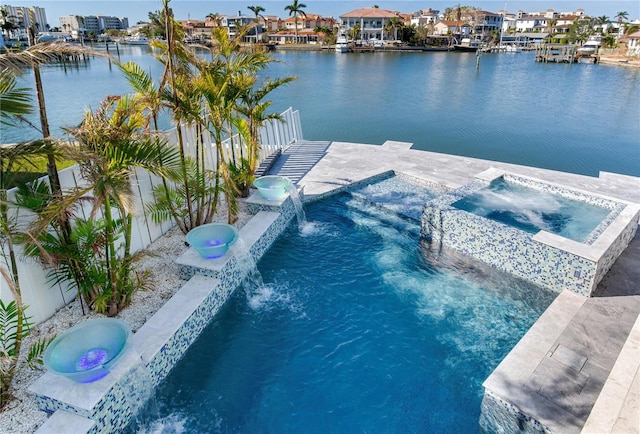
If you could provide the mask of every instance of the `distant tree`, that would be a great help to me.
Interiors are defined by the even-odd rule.
[[[422,26],[417,26],[415,34],[414,41],[413,41],[415,45],[427,45],[427,40],[429,39],[430,33],[428,27]]]
[[[374,3],[373,8],[378,9],[379,7],[376,3],[375,5]]]
[[[261,6],[248,6],[248,9],[252,11],[255,14],[256,26],[255,30],[256,34],[256,43],[258,39],[258,26],[257,28],[258,18],[260,17],[265,18],[260,14],[266,10]]]
[[[607,34],[609,35],[605,35],[602,39],[603,43],[604,48],[616,48],[617,43],[617,39],[615,35],[611,34]]]
[[[0,8],[0,20],[1,22],[0,27],[4,35],[6,35],[6,39],[10,39],[12,32],[18,28],[14,21],[16,17],[8,15],[4,7]]]
[[[140,32],[149,37],[160,36],[165,38],[165,20],[162,11],[158,11],[154,12],[148,12],[149,23],[146,27],[146,30]]]
[[[334,32],[332,28],[327,26],[318,26],[314,28],[314,33],[318,34],[321,39],[323,43],[328,41],[332,41],[335,39],[334,34]],[[333,42],[328,42],[331,43]]]
[[[625,35],[628,35],[640,30],[640,26],[636,25],[627,25],[625,31]]]
[[[574,43],[584,41],[586,41],[591,31],[592,26],[589,19],[577,19],[572,22],[567,35],[567,41],[570,43]]]
[[[206,19],[207,19],[214,22],[216,26],[220,26],[221,24],[222,18],[220,14],[216,13],[209,13],[208,15],[207,13]]]
[[[360,23],[357,23],[348,30],[348,35],[351,40],[356,40],[360,38],[361,31],[361,27]]]
[[[292,4],[284,7],[284,11],[289,11],[289,16],[294,16],[295,36],[295,40],[298,44],[298,15],[303,15],[306,19],[306,14],[303,9],[306,8],[306,4],[298,3],[298,0],[293,0]]]
[[[558,21],[557,19],[551,19],[547,21],[547,28],[549,32],[553,34]]]
[[[629,16],[628,12],[624,11],[622,11],[617,13],[616,17],[619,24],[622,24],[623,21],[627,21]]]
[[[400,18],[396,17],[392,17],[387,22],[384,27],[384,30],[391,34],[393,34],[393,40],[398,40],[398,31],[403,29],[405,25],[404,22]]]
[[[605,33],[605,29],[607,25],[610,21],[609,17],[605,16],[600,16],[595,19],[595,24],[599,27],[599,31],[602,35],[603,34]]]

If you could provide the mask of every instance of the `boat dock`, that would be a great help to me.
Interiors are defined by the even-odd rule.
[[[536,48],[535,55],[535,60],[539,62],[550,63],[548,62],[561,63],[573,63],[578,62],[578,57],[577,46],[572,44],[542,44]]]

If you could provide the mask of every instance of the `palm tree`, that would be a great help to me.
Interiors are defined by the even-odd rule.
[[[356,23],[355,25],[349,28],[348,33],[349,38],[353,41],[358,40],[361,35],[361,27],[360,23]]]
[[[296,79],[292,76],[268,80],[262,83],[261,86],[256,88],[256,80],[255,75],[248,75],[249,79],[241,90],[237,111],[244,116],[247,123],[246,128],[245,141],[248,145],[246,171],[244,180],[242,179],[239,186],[241,197],[247,197],[249,194],[249,188],[253,182],[253,176],[258,166],[260,150],[259,131],[260,127],[268,120],[282,120],[280,114],[276,113],[267,113],[267,109],[271,106],[272,101],[263,101],[269,93],[281,86]]]
[[[220,14],[218,13],[208,13],[205,18],[210,20],[217,24],[215,25],[220,25],[222,18]]]
[[[4,8],[0,8],[0,21],[2,21],[0,27],[5,35],[6,33],[6,39],[10,39],[11,33],[18,28],[14,21],[17,18],[14,16],[8,16],[6,10]]]
[[[42,213],[38,228],[45,228],[59,211],[67,212],[76,202],[91,200],[92,210],[88,219],[79,223],[92,229],[98,247],[93,249],[94,257],[90,265],[100,270],[99,279],[79,282],[81,294],[93,296],[88,301],[96,311],[114,316],[129,303],[134,292],[141,284],[134,269],[135,255],[131,255],[131,244],[133,217],[133,183],[134,169],[138,167],[160,176],[174,178],[179,166],[178,150],[159,137],[143,132],[144,120],[139,114],[139,107],[135,98],[125,96],[107,98],[95,113],[88,111],[79,127],[65,130],[76,140],[63,148],[66,156],[77,161],[83,178],[86,184],[67,193],[61,201],[51,203],[49,209]]]
[[[260,14],[266,10],[263,7],[259,6],[248,6],[248,9],[252,11],[255,15],[256,27],[255,26],[256,37],[256,41],[257,43],[258,35],[258,28],[257,24],[258,22],[258,18],[260,17],[265,18]]]
[[[389,19],[385,25],[385,30],[388,32],[393,32],[393,40],[398,40],[398,30],[400,30],[404,28],[404,23],[400,18],[396,17],[393,17]]]
[[[623,21],[627,21],[629,16],[628,12],[624,11],[622,11],[617,13],[616,17],[619,24],[622,24]]]
[[[298,44],[298,15],[303,15],[306,19],[306,14],[303,10],[307,6],[302,3],[298,3],[298,0],[293,0],[292,4],[284,7],[284,11],[289,11],[289,16],[294,16],[295,36],[295,40]]]
[[[556,25],[557,25],[557,19],[551,19],[547,21],[547,27],[550,33],[553,33]]]
[[[59,55],[92,55],[109,56],[104,53],[97,53],[89,49],[68,44],[31,44],[28,48],[20,52],[9,52],[0,55],[0,69],[9,68],[14,71],[20,71],[21,67],[29,66],[33,69],[36,95],[39,111],[39,117],[44,146],[49,150],[47,157],[47,172],[52,194],[57,197],[61,197],[61,186],[53,147],[53,143],[50,139],[50,133],[46,107],[39,66],[43,63],[59,59]],[[70,223],[63,218],[62,223],[66,242],[70,244]],[[32,26],[29,30],[29,37],[32,42],[35,38],[35,31]]]
[[[28,88],[17,88],[17,83],[15,75],[8,69],[5,69],[0,72],[0,123],[7,125],[14,125],[24,119],[24,116],[32,112],[31,96]]]
[[[330,43],[335,43],[335,38],[334,31],[333,29],[327,26],[318,26],[314,28],[314,33],[319,34],[321,34],[321,39],[322,43],[326,43],[328,41],[326,40],[332,41],[334,41]]]
[[[7,191],[12,186],[15,173],[12,169],[25,155],[31,155],[29,146],[0,146],[0,253],[4,263],[0,265],[0,275],[5,280],[14,300],[6,306],[0,300],[0,314],[3,319],[0,323],[0,349],[3,361],[0,370],[0,408],[4,405],[9,397],[9,389],[12,382],[21,348],[22,339],[28,335],[28,326],[21,295],[16,252],[14,247],[17,234],[17,225],[16,216],[9,212],[9,207]],[[28,89],[16,87],[15,76],[5,69],[0,74],[0,122],[10,126],[14,121],[31,112],[30,96]]]
[[[600,27],[600,33],[603,34],[604,34],[605,27],[610,21],[609,17],[602,15],[604,16],[597,17],[597,23]]]

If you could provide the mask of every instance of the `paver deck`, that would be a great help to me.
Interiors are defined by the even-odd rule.
[[[524,354],[537,353],[536,358],[529,358],[527,367],[513,360],[505,361],[500,373],[511,381],[500,386],[499,375],[493,379],[495,385],[503,387],[504,397],[558,433],[577,433],[581,431],[640,313],[640,233],[635,238],[597,288],[595,297],[585,298],[576,294],[561,294],[558,311],[544,315],[519,345]],[[288,176],[304,189],[305,196],[319,195],[389,170],[394,170],[453,188],[459,187],[473,180],[474,176],[493,167],[568,187],[640,204],[640,178],[601,172],[598,177],[587,176],[498,162],[410,149],[411,143],[389,141],[381,146],[341,142],[298,142],[283,154],[270,173]],[[622,413],[616,419],[625,422],[616,424],[640,432],[640,422],[633,419],[638,413],[638,392],[629,384],[615,399],[621,400]],[[634,380],[637,385],[639,361],[627,368],[635,370]],[[512,383],[513,378],[518,378],[517,383]]]

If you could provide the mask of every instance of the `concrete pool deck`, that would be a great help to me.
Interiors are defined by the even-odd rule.
[[[565,290],[487,380],[485,386],[525,414],[534,418],[548,431],[562,433],[640,432],[640,392],[639,387],[640,365],[640,236],[637,232],[632,242],[598,286],[593,297],[587,298]],[[501,169],[568,187],[633,203],[640,204],[640,178],[601,172],[598,178],[537,168],[410,149],[410,143],[388,141],[381,146],[341,142],[317,142],[301,141],[286,150],[268,173],[286,175],[303,188],[305,197],[318,197],[349,184],[392,170],[452,188],[458,188],[473,180],[476,175],[491,168]]]

